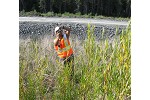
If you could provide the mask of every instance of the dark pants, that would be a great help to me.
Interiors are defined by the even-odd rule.
[[[73,54],[68,57],[66,58],[61,58],[60,61],[65,68],[66,66],[69,67],[71,67],[71,78],[74,74],[74,55]]]

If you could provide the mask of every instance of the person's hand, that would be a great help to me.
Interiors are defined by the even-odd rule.
[[[58,32],[56,35],[57,39],[58,38],[60,37]]]
[[[61,35],[61,30],[60,30],[56,32],[56,37],[60,37]]]

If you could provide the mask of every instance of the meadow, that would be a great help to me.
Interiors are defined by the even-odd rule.
[[[71,71],[69,67],[64,67],[59,63],[57,55],[54,49],[53,39],[48,38],[44,38],[40,40],[33,40],[30,38],[23,40],[20,39],[19,44],[19,99],[22,100],[130,100],[131,98],[131,27],[130,22],[128,26],[119,36],[116,29],[116,35],[111,40],[107,38],[96,41],[95,36],[93,31],[95,27],[88,24],[87,35],[86,39],[82,41],[76,40],[71,40],[71,45],[74,51],[75,60],[74,65],[75,69],[74,70],[74,75],[72,80],[69,79]],[[105,30],[102,31],[103,35],[106,34]]]

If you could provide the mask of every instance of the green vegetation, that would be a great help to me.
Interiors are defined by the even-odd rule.
[[[105,19],[116,20],[120,20],[129,21],[130,18],[115,17],[110,17],[98,15],[95,15],[95,16],[90,13],[91,14],[86,14],[82,15],[81,13],[74,13],[76,14],[66,12],[62,14],[60,13],[49,12],[45,13],[41,13],[36,11],[36,10],[28,12],[26,12],[23,10],[24,11],[20,11],[19,14],[20,17],[26,17],[24,16],[29,17],[30,16],[31,17],[35,16],[44,17],[56,17],[71,18],[88,18],[101,19]]]
[[[129,25],[127,29],[123,31],[123,33],[118,36],[112,41],[106,39],[99,41],[95,41],[94,37],[93,32],[94,27],[89,25],[88,26],[87,34],[87,39],[83,42],[77,41],[73,41],[71,43],[75,53],[75,75],[71,81],[69,77],[70,73],[70,69],[67,67],[63,68],[60,63],[59,63],[53,48],[53,40],[47,40],[42,39],[42,41],[33,41],[32,39],[26,40],[20,40],[20,47],[19,45],[20,52],[19,63],[20,67],[19,76],[19,92],[20,90],[19,96],[20,100],[60,100],[102,100],[100,99],[107,100],[123,100],[131,98],[131,53],[130,49],[131,45],[131,30]],[[49,50],[45,49],[48,45]],[[105,34],[105,31],[102,32]]]
[[[62,14],[66,12],[69,13],[73,13],[73,14],[77,13],[81,13],[83,15],[87,15],[91,14],[93,16],[97,15],[98,16],[103,16],[120,17],[124,17],[122,18],[130,17],[131,15],[131,0],[19,0],[19,11],[21,11],[25,10],[25,12],[28,12],[36,10],[38,12],[42,13],[46,13],[51,12],[58,13]]]
[[[24,10],[19,12],[19,16],[41,16],[41,14],[36,11],[36,10],[28,12],[25,12]]]

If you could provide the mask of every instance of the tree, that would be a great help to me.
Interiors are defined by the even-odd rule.
[[[127,5],[126,10],[128,18],[130,15],[131,17],[131,0],[127,0]]]
[[[39,3],[40,12],[45,13],[46,13],[46,0],[40,0]]]
[[[131,0],[19,0],[19,11],[21,11],[23,10],[27,12],[27,11],[31,11],[35,10],[42,13],[46,13],[50,11],[50,12],[59,13],[69,12],[70,13],[75,13],[80,12],[82,14],[87,14],[91,13],[93,15],[113,16],[114,17],[130,17],[131,15]]]

